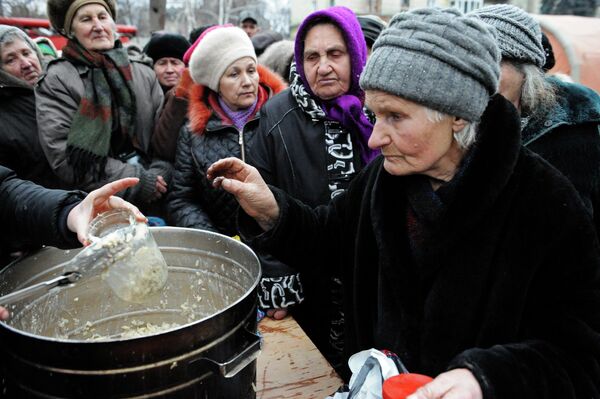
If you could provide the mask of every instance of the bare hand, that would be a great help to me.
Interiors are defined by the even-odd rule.
[[[279,207],[274,196],[260,175],[257,169],[245,163],[237,158],[225,158],[216,162],[207,169],[207,178],[212,181],[215,188],[221,187],[228,192],[234,195],[242,208],[247,214],[255,219],[262,229],[266,231],[272,228],[279,217]]]
[[[482,399],[483,395],[479,383],[470,371],[466,369],[455,369],[439,375],[431,382],[418,389],[415,393],[407,397],[407,399]]]
[[[288,312],[287,308],[279,308],[277,309],[271,309],[267,310],[266,314],[267,316],[276,320],[280,320],[286,317],[288,313]]]
[[[164,194],[167,192],[167,184],[162,176],[158,175],[160,176],[157,176],[156,187],[156,189],[159,193]]]
[[[6,320],[8,319],[10,315],[8,310],[5,308],[1,306],[0,307],[0,320]]]
[[[68,213],[67,225],[70,231],[77,233],[78,240],[83,244],[88,245],[87,236],[88,226],[92,219],[100,213],[109,210],[119,208],[131,209],[139,222],[147,222],[146,217],[133,205],[119,197],[113,196],[117,193],[138,183],[139,178],[125,178],[107,184],[100,188],[91,192],[76,206]]]

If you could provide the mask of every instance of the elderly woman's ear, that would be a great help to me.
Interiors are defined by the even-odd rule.
[[[467,126],[469,122],[464,119],[458,117],[454,117],[454,120],[452,126],[453,132],[456,133],[461,131]]]

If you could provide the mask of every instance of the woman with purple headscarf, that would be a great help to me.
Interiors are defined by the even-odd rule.
[[[364,93],[359,86],[359,78],[366,62],[367,49],[360,25],[354,13],[346,7],[332,7],[310,14],[300,25],[295,41],[295,60],[290,73],[290,88],[271,99],[262,110],[256,144],[249,160],[257,168],[268,183],[278,187],[312,207],[324,204],[345,190],[358,171],[378,155],[366,146],[374,124],[364,112]],[[316,273],[312,275],[303,272],[304,303],[293,308],[294,315],[313,340],[334,366],[337,361],[336,356],[342,345],[343,315],[338,310],[329,308],[329,293],[336,295],[342,290],[338,280],[325,281]],[[298,303],[285,295],[260,298],[272,308],[284,308]],[[263,291],[285,292],[284,288]],[[327,317],[332,323],[325,323],[321,316]],[[272,284],[276,287],[279,283],[275,278]],[[279,264],[283,272],[285,266]],[[273,268],[278,267],[274,260]]]

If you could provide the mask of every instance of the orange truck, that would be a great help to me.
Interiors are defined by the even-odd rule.
[[[568,75],[573,81],[580,83],[600,92],[600,18],[565,15],[537,15],[536,17],[540,23],[542,30],[546,33],[553,48],[556,64],[548,73],[559,73]]]

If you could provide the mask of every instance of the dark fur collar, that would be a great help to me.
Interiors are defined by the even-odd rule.
[[[525,145],[529,144],[543,136],[557,127],[563,125],[576,125],[586,123],[600,123],[600,96],[593,90],[579,84],[564,82],[557,78],[548,78],[548,81],[556,88],[557,102],[551,109],[541,110],[535,115],[530,120],[523,130],[523,141]]]
[[[198,134],[202,134],[213,112],[209,104],[208,97],[212,91],[203,85],[193,84],[188,90],[189,98],[188,117],[191,131]],[[286,85],[281,78],[264,66],[258,65],[259,80],[259,84],[263,86],[269,93],[269,98],[285,89]]]
[[[446,204],[445,210],[436,223],[436,235],[440,237],[447,243],[461,236],[460,232],[469,229],[480,220],[495,203],[505,189],[512,175],[518,160],[521,149],[520,132],[520,120],[516,110],[503,96],[496,95],[491,98],[479,124],[477,141],[469,151],[454,182],[454,194],[451,202]],[[391,220],[386,216],[406,210],[405,193],[407,178],[403,176],[391,176],[381,165],[377,174],[371,199],[371,213],[374,232],[390,232],[397,228],[398,220]],[[390,248],[386,248],[385,236],[381,235],[375,239],[381,244],[380,251],[389,251],[394,254],[394,247],[398,243],[389,241]],[[378,162],[382,165],[380,157]]]

